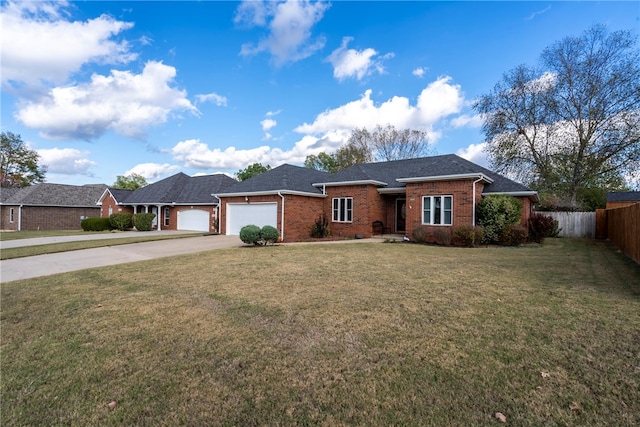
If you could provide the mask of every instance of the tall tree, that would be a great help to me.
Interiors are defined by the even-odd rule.
[[[265,166],[260,163],[255,163],[251,165],[244,169],[240,169],[236,174],[236,178],[240,181],[244,181],[267,171],[271,169],[270,165]]]
[[[116,182],[114,183],[113,188],[120,189],[135,190],[143,187],[148,184],[145,178],[140,175],[135,173],[130,174],[125,176],[117,176]]]
[[[304,165],[307,168],[319,170],[328,172],[335,173],[339,171],[339,166],[335,157],[324,152],[322,152],[317,155],[310,155],[305,158]]]
[[[377,125],[372,132],[365,128],[353,130],[349,141],[357,142],[361,146],[368,146],[373,155],[374,159],[378,161],[387,161],[408,159],[422,157],[431,154],[429,145],[427,132],[405,128],[398,130],[391,123],[385,126]]]
[[[22,187],[29,186],[36,183],[44,182],[47,167],[38,165],[40,157],[35,150],[30,150],[22,140],[20,135],[15,134],[11,132],[2,132],[0,137],[1,141],[0,154],[0,185],[3,187]]]
[[[322,152],[317,155],[311,155],[307,156],[304,162],[305,167],[324,171],[332,173],[338,172],[356,164],[364,163],[372,161],[372,154],[369,146],[361,141],[350,138],[348,142],[337,150],[334,154],[329,154]]]
[[[481,96],[474,106],[485,118],[483,127],[489,160],[497,171],[518,175],[540,191],[546,191],[565,198],[573,205],[577,205],[580,192],[596,182],[613,185],[623,176],[640,168],[640,58],[635,39],[630,31],[608,32],[604,26],[595,25],[579,37],[568,37],[549,46],[541,53],[539,69],[523,65],[506,73],[491,93]]]

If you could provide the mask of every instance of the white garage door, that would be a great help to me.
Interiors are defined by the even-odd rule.
[[[188,230],[210,232],[209,223],[209,212],[204,210],[193,209],[191,210],[179,211],[177,215],[177,230]]]
[[[277,203],[257,203],[245,204],[227,204],[226,213],[226,234],[231,235],[239,235],[241,228],[247,225],[252,224],[261,227],[266,225],[270,225],[277,228]]]

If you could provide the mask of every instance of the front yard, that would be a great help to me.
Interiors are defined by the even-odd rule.
[[[640,425],[640,267],[601,242],[573,239],[549,239],[541,246],[472,249],[377,243],[302,245],[231,249],[123,265],[3,284],[1,291],[1,397],[3,425],[367,425],[502,425],[495,413],[503,414],[508,425]]]

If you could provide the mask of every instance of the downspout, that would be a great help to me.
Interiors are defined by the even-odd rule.
[[[479,178],[473,182],[473,186],[472,190],[473,194],[472,196],[473,200],[472,213],[472,224],[474,228],[476,225],[476,194],[475,189],[476,183],[480,182],[483,178],[481,177]]]
[[[281,237],[281,241],[284,241],[284,222],[285,202],[285,197],[279,190],[277,194],[281,197],[282,201],[281,212],[281,233],[280,231]]]
[[[22,231],[21,228],[22,210],[23,205],[19,205],[18,220],[18,231]]]

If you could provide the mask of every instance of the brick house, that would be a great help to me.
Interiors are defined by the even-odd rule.
[[[103,184],[78,186],[48,183],[41,183],[30,186],[19,188],[1,188],[0,193],[0,229],[17,231],[26,230],[81,230],[81,220],[87,217],[98,217],[101,209],[96,204],[100,196],[108,186]]]
[[[476,222],[476,206],[483,196],[491,194],[509,194],[522,201],[522,224],[526,225],[534,204],[538,199],[537,193],[523,185],[455,155],[444,155],[422,158],[355,165],[336,174],[332,174],[285,164],[246,181],[234,185],[215,195],[220,199],[220,233],[236,235],[243,226],[249,224],[274,226],[280,230],[282,241],[298,241],[308,239],[314,223],[322,214],[327,216],[332,236],[356,236],[369,237],[378,231],[411,236],[415,226],[427,226],[429,234],[445,226],[450,230],[463,225],[474,226]],[[382,223],[382,230],[378,230],[373,222]]]
[[[147,212],[156,214],[153,223],[153,228],[160,230],[188,230],[208,232],[217,232],[218,207],[219,201],[213,194],[221,191],[238,181],[223,174],[208,175],[191,177],[183,173],[179,173],[136,190],[126,190],[110,188],[105,189],[98,201],[100,208],[99,216],[108,217],[114,213],[128,213],[133,214]]]

